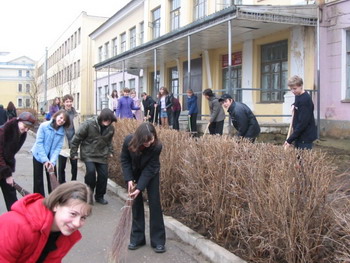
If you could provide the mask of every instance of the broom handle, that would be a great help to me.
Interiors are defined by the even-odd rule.
[[[210,123],[210,121],[206,127],[203,137],[205,136],[209,128]]]
[[[147,110],[146,113],[146,121],[148,121],[149,115],[149,110]]]
[[[154,111],[153,124],[154,125],[155,124],[155,120],[157,111],[157,107],[155,107]]]
[[[288,131],[287,135],[286,140],[290,137],[292,129],[292,126],[294,118],[294,110],[293,108],[292,115],[292,116]]]
[[[51,170],[50,168],[48,172],[49,174],[51,187],[53,191],[59,184],[59,183],[56,176],[54,169],[55,168],[51,168]]]
[[[19,185],[15,182],[13,182],[13,187],[23,196],[30,194],[30,192],[26,190]]]

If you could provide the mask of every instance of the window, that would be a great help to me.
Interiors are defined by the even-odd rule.
[[[141,22],[139,25],[140,31],[139,38],[140,44],[143,44],[144,42],[144,22]]]
[[[113,48],[112,46],[113,50],[112,51],[113,56],[116,56],[117,54],[117,46],[118,48],[117,38],[114,38],[112,41]]]
[[[158,38],[160,35],[160,7],[156,9],[152,12],[152,26],[153,30],[152,33],[153,39]]]
[[[129,89],[135,89],[135,79],[133,78],[134,79],[129,79]]]
[[[171,9],[170,14],[171,22],[170,20],[171,27],[171,31],[179,28],[180,26],[180,0],[171,0]]]
[[[119,84],[119,90],[122,90],[124,87],[123,81],[120,81]]]
[[[194,16],[193,14],[194,20],[197,20],[204,17],[206,14],[206,0],[194,0]]]
[[[287,41],[282,41],[274,43],[261,46],[261,102],[282,102],[283,100],[284,90],[287,86],[288,68],[288,45]]]
[[[116,83],[112,83],[111,88],[112,86],[112,91],[115,90],[117,90],[117,84]]]
[[[21,77],[22,77],[22,70],[18,70],[18,76]]]
[[[121,37],[121,53],[125,51],[126,51],[126,33],[124,32],[125,33],[121,34],[120,39]]]
[[[77,77],[80,77],[80,60],[78,60],[77,63]]]
[[[78,46],[81,42],[81,28],[79,28],[78,31]]]
[[[240,66],[232,66],[231,69],[231,80],[229,77],[229,68],[224,68],[223,71],[223,89],[228,90],[229,90],[229,86],[231,82],[231,85],[234,100],[240,102],[242,101],[242,92],[241,88],[242,88],[241,84],[242,80],[242,67]]]
[[[109,57],[109,42],[106,42],[105,45],[105,59],[108,59]]]
[[[26,72],[26,77],[30,77],[30,71],[28,69]]]
[[[169,69],[170,81],[170,91],[177,96],[179,93],[179,76],[178,72],[177,67],[174,67]]]
[[[23,92],[22,88],[22,84],[18,84],[18,92]]]
[[[30,93],[30,84],[26,84],[26,93]]]
[[[347,30],[346,33],[346,84],[345,99],[350,99],[350,30]]]
[[[30,100],[31,99],[27,98],[25,100],[25,107],[29,108],[30,106]]]
[[[18,104],[19,109],[20,108],[23,107],[23,99],[22,98],[18,98],[18,102],[17,100]]]
[[[136,27],[132,27],[134,28],[131,28],[129,32],[130,36],[130,49],[136,47]]]
[[[103,47],[101,45],[98,49],[98,61],[101,62],[103,58],[103,52],[102,54],[103,50],[102,51]]]

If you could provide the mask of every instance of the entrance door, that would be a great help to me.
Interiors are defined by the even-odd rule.
[[[191,68],[190,87],[188,87],[188,66],[187,62],[184,62],[183,65],[184,76],[183,80],[184,86],[184,94],[188,88],[191,88],[197,97],[198,109],[198,114],[197,119],[200,119],[201,112],[202,92],[202,58],[197,58],[199,59],[193,59],[190,64]],[[187,104],[187,96],[185,93],[184,98],[184,109],[188,111]]]

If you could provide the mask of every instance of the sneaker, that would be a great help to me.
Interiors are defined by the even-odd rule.
[[[107,205],[108,203],[108,201],[103,198],[98,198],[94,200],[97,201],[95,202],[102,204],[103,205]]]
[[[157,246],[153,248],[156,253],[162,253],[166,252],[165,246],[163,245],[157,245]]]

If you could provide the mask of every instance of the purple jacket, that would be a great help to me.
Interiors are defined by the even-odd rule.
[[[133,99],[128,96],[122,96],[118,101],[118,105],[116,110],[116,114],[117,118],[122,118],[120,119],[127,118],[132,119],[133,117],[132,109],[133,110],[140,110],[140,107],[136,107],[134,104],[134,103]]]

